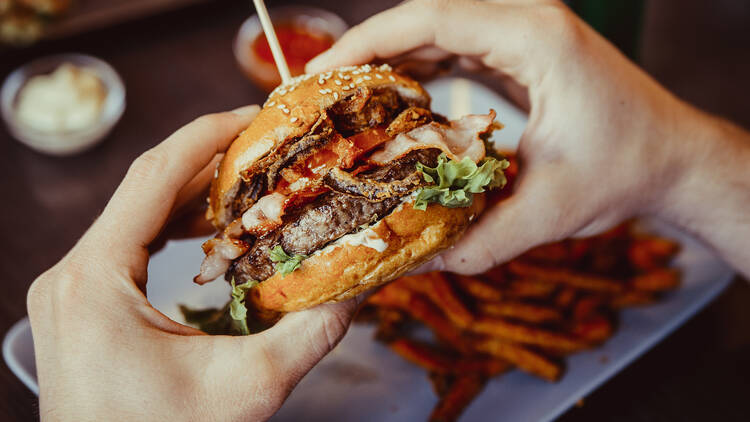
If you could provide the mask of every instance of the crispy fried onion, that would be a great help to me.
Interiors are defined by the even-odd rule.
[[[416,190],[420,185],[422,180],[420,175],[416,170],[403,179],[389,182],[384,182],[358,177],[351,174],[338,168],[333,168],[328,172],[324,178],[324,184],[332,190],[349,195],[362,197],[375,202],[397,196],[402,196]]]

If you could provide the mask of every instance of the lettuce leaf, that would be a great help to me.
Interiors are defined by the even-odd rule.
[[[246,335],[250,333],[247,323],[247,309],[245,300],[247,291],[248,291],[259,283],[254,280],[250,280],[242,284],[236,285],[233,278],[231,282],[232,289],[231,294],[231,299],[228,305],[229,307],[229,313],[242,335]]]
[[[449,160],[445,154],[441,154],[438,158],[438,163],[435,168],[429,167],[417,162],[416,166],[425,181],[430,184],[417,190],[415,199],[414,208],[424,211],[429,203],[438,203],[448,208],[469,207],[473,201],[473,194],[483,192],[487,189],[505,186],[507,180],[503,172],[510,164],[507,160],[500,160],[490,157],[483,159],[479,166],[466,156],[462,161]]]
[[[308,256],[299,254],[289,255],[286,253],[280,245],[276,245],[269,253],[270,259],[276,264],[274,268],[284,276],[292,272],[298,268],[303,260],[308,258]]]
[[[221,308],[211,308],[197,309],[189,307],[183,304],[179,304],[179,308],[186,322],[195,326],[202,331],[208,334],[215,335],[239,335],[240,333],[235,322],[232,318],[229,312],[229,303]]]

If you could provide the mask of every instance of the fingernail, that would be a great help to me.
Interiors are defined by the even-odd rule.
[[[231,111],[233,113],[240,116],[246,116],[251,115],[255,113],[259,110],[259,106],[254,104],[253,105],[249,105],[237,108]]]

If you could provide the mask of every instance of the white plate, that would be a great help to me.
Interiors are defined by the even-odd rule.
[[[657,305],[622,311],[619,329],[612,339],[598,349],[574,355],[567,360],[567,372],[560,382],[551,384],[517,371],[493,380],[465,412],[462,421],[502,420],[517,421],[548,421],[558,416],[678,327],[718,295],[732,281],[732,271],[699,243],[686,235],[663,225],[651,225],[653,229],[682,243],[683,249],[674,264],[684,271],[683,286]],[[407,363],[383,346],[372,340],[373,328],[366,325],[355,325],[336,349],[319,364],[295,389],[281,410],[273,417],[273,421],[384,421],[417,421],[426,419],[436,401],[424,371]],[[197,272],[202,256],[199,240],[169,242],[164,250],[154,256],[149,265],[148,296],[154,306],[175,320],[182,321],[177,304],[184,303],[194,306],[215,306],[224,304],[228,296],[227,283],[213,283],[200,287],[190,281]],[[506,127],[496,138],[507,148],[516,144],[526,124],[525,116],[495,94],[480,85],[469,83],[471,112],[483,112],[492,107]],[[24,319],[15,325],[5,337],[3,353],[8,366],[32,391],[37,392],[32,342],[28,322]],[[428,89],[433,96],[435,110],[449,114],[457,108],[451,98],[461,91],[447,79],[429,84]]]

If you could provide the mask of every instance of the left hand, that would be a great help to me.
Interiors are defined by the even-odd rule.
[[[323,306],[285,316],[272,329],[246,337],[207,336],[200,331],[171,320],[150,305],[145,295],[149,249],[172,216],[179,215],[186,205],[204,198],[218,157],[258,113],[258,106],[249,106],[235,111],[204,116],[180,129],[161,144],[146,152],[135,161],[102,214],[68,254],[56,265],[36,279],[28,292],[28,309],[33,333],[40,390],[40,413],[43,420],[265,420],[274,413],[297,383],[319,360],[333,348],[345,333],[356,305],[353,301]]]

